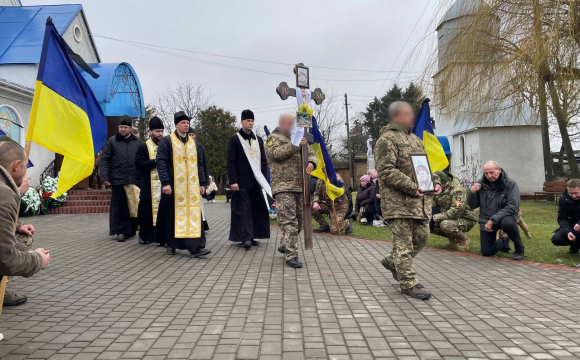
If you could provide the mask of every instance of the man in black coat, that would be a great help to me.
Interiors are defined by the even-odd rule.
[[[559,201],[558,217],[557,219],[559,226],[552,237],[552,243],[557,246],[570,246],[568,253],[571,254],[578,254],[580,249],[580,179],[570,179],[567,184],[567,188],[564,192]]]
[[[244,110],[241,115],[241,123],[242,127],[239,132],[231,137],[228,144],[227,167],[228,176],[230,183],[230,188],[233,192],[232,196],[231,215],[230,241],[239,242],[247,249],[259,243],[254,239],[270,238],[269,210],[262,191],[263,186],[269,188],[266,179],[268,165],[262,139],[253,133],[254,115],[251,110]],[[252,158],[257,172],[255,174],[249,161],[248,156]]]
[[[519,189],[515,181],[509,177],[496,161],[488,161],[484,166],[484,176],[471,187],[467,197],[468,205],[473,209],[480,208],[480,213],[478,221],[480,226],[481,255],[486,256],[492,256],[499,251],[509,252],[509,239],[511,238],[515,246],[513,260],[524,260],[524,246],[521,239],[517,223],[520,201]],[[496,240],[496,234],[501,228],[509,237],[502,237]]]
[[[102,151],[99,166],[101,180],[105,186],[112,188],[112,196],[110,208],[110,235],[117,235],[117,241],[122,242],[135,235],[138,223],[137,216],[140,176],[139,172],[135,166],[135,156],[141,141],[131,133],[132,121],[127,115],[121,117],[118,128],[119,133],[108,139]]]
[[[164,134],[164,126],[162,122],[158,117],[154,116],[149,123],[149,139],[140,145],[137,151],[135,159],[135,166],[140,172],[140,192],[138,212],[139,232],[139,240],[140,244],[146,244],[155,242],[156,226],[156,221],[161,194],[161,184],[156,167],[156,158],[158,146]]]
[[[156,235],[161,244],[167,244],[167,255],[174,255],[177,249],[189,251],[192,257],[198,257],[208,255],[211,251],[205,249],[206,241],[202,220],[201,197],[205,192],[208,174],[205,173],[204,157],[201,148],[188,134],[190,126],[190,118],[182,110],[174,114],[175,131],[161,140],[158,148],[156,160],[157,169],[162,188],[162,195],[158,211]]]

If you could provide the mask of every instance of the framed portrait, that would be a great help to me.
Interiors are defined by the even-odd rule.
[[[417,183],[424,193],[430,192],[434,192],[435,190],[433,181],[433,177],[427,155],[426,153],[411,153],[410,156],[416,184]]]
[[[297,87],[302,88],[309,88],[309,69],[307,66],[301,65],[296,65],[295,69],[296,77],[296,81]]]

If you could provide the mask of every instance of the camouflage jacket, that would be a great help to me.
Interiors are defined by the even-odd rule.
[[[415,180],[410,157],[410,153],[417,152],[425,153],[425,150],[421,140],[409,130],[404,129],[399,125],[391,123],[382,128],[374,149],[374,155],[376,163],[376,170],[378,171],[381,197],[381,208],[385,219],[401,218],[412,219],[429,219],[431,215],[433,194],[428,193],[421,197],[413,196],[419,187]],[[433,175],[434,184],[441,184],[438,175]]]
[[[316,185],[316,189],[313,196],[312,202],[316,202],[320,204],[324,203],[330,206],[331,201],[330,197],[326,194],[326,185],[324,181],[319,178]],[[335,199],[334,204],[335,202],[335,208],[345,210],[349,208],[349,202],[346,191],[343,195]],[[337,173],[337,177],[341,182],[342,180]]]
[[[440,207],[440,213],[433,216],[434,222],[440,222],[444,220],[456,220],[462,218],[476,222],[477,220],[473,210],[467,205],[467,192],[455,177],[450,174],[448,176],[449,180],[441,194],[435,196],[434,201],[435,205]]]
[[[303,173],[301,155],[301,147],[292,145],[290,137],[286,134],[283,134],[277,127],[270,135],[267,140],[266,153],[270,166],[272,194],[276,194],[282,192],[303,192]],[[317,162],[317,158],[313,151],[309,148],[309,162],[316,166]]]

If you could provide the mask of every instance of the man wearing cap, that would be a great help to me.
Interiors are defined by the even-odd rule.
[[[135,166],[140,173],[140,191],[138,211],[139,235],[139,240],[140,244],[146,244],[155,242],[156,226],[157,215],[161,196],[161,184],[156,167],[156,158],[158,145],[164,134],[164,126],[161,120],[155,115],[149,122],[149,139],[138,147],[135,159]]]
[[[167,255],[174,255],[177,250],[188,250],[192,257],[198,257],[208,255],[211,251],[205,249],[206,241],[202,220],[201,199],[207,185],[207,175],[204,169],[204,158],[200,154],[200,146],[188,136],[191,118],[181,110],[174,114],[175,131],[161,140],[158,148],[156,160],[157,169],[162,188],[162,195],[158,211],[157,222],[157,240],[167,244]]]
[[[117,235],[117,241],[122,242],[135,235],[138,224],[138,212],[140,173],[135,166],[135,157],[141,142],[136,136],[131,133],[132,119],[125,115],[120,118],[117,134],[108,139],[102,151],[99,166],[101,179],[104,185],[112,188],[112,196],[110,208],[110,236]]]
[[[233,192],[231,210],[231,223],[229,241],[240,242],[247,249],[259,243],[254,239],[270,238],[269,209],[268,200],[262,189],[271,197],[271,189],[266,179],[268,164],[262,139],[253,133],[254,115],[251,110],[244,110],[241,115],[241,129],[229,139],[227,157],[227,171],[230,182],[230,188]]]
[[[442,192],[434,197],[434,207],[439,207],[440,212],[432,216],[433,228],[432,233],[448,238],[450,247],[457,247],[458,250],[465,251],[469,249],[470,240],[466,233],[472,229],[478,221],[474,212],[467,204],[467,191],[452,174],[446,174],[441,171],[434,173],[438,175],[441,182]]]

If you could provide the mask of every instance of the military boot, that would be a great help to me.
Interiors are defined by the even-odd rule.
[[[386,269],[391,271],[393,277],[397,282],[398,280],[398,278],[397,273],[395,268],[391,268],[386,259],[382,259],[381,262],[381,263]]]
[[[330,232],[330,228],[328,224],[325,225],[321,226],[320,226],[316,229],[313,230],[313,232],[318,233],[323,233]]]
[[[27,300],[27,296],[25,295],[17,294],[13,292],[8,292],[8,290],[5,294],[3,302],[3,306],[16,306],[24,304]]]
[[[462,235],[459,241],[458,242],[457,249],[461,251],[467,251],[469,248],[470,243],[470,239],[466,234],[462,234]]]
[[[420,299],[423,300],[428,300],[432,296],[430,292],[424,288],[421,284],[418,284],[408,289],[402,289],[402,294],[408,295],[414,298]]]
[[[346,235],[351,234],[353,233],[352,222],[351,220],[347,220],[349,221],[349,225],[345,231],[345,233]]]

